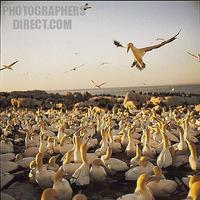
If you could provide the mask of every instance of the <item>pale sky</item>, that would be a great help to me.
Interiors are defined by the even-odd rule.
[[[7,13],[1,12],[1,65],[11,63],[16,60],[20,61],[14,66],[14,70],[4,70],[0,71],[0,91],[28,90],[37,89],[45,90],[76,89],[92,88],[91,79],[98,83],[109,82],[103,87],[117,87],[140,86],[144,83],[148,85],[189,84],[196,83],[200,84],[200,63],[185,52],[188,51],[195,54],[200,53],[200,6],[198,1],[156,2],[127,2],[112,2],[101,1],[97,2],[88,2],[92,8],[87,10],[85,16],[55,16],[43,17],[39,16],[26,17],[22,15],[18,16],[11,16]],[[114,39],[118,40],[125,45],[132,41],[136,47],[142,47],[149,46],[157,38],[161,38],[168,39],[176,34],[181,28],[181,31],[176,40],[159,49],[148,52],[144,57],[146,67],[142,72],[135,68],[130,68],[133,61],[132,54],[127,54],[126,49],[120,48],[116,48],[113,44]],[[13,30],[13,20],[26,19],[72,19],[72,30]],[[81,6],[86,2],[69,2],[59,1],[39,2],[3,1],[1,8],[11,6]],[[63,72],[84,63],[84,66],[76,71],[65,73]],[[98,67],[103,62],[108,62],[110,64]],[[78,55],[73,54],[77,51]]]

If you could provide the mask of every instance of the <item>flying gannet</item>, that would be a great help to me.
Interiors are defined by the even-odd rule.
[[[90,7],[88,3],[87,3],[83,6],[83,10],[86,11],[88,9],[92,8],[91,5]]]
[[[189,52],[187,52],[188,54],[196,58],[196,60],[197,58],[199,63],[200,61],[200,54],[195,55]]]
[[[102,85],[106,84],[108,82],[104,82],[102,83],[97,85],[92,79],[91,81],[95,86],[96,87],[100,89]]]
[[[146,47],[142,48],[138,48],[133,45],[133,43],[128,43],[127,47],[126,47],[123,45],[118,41],[114,40],[114,45],[117,47],[127,48],[127,54],[131,48],[132,54],[133,52],[134,61],[132,65],[130,66],[132,67],[136,66],[140,71],[144,69],[145,68],[145,64],[142,59],[146,52],[150,51],[154,49],[157,49],[175,40],[176,38],[176,36],[178,36],[181,30],[176,34],[176,35],[169,39],[164,41],[159,44]]]
[[[16,64],[18,62],[20,62],[18,60],[8,65],[3,65],[3,68],[0,69],[0,71],[6,69],[8,69],[13,70],[12,66]]]
[[[109,64],[108,62],[102,62],[98,67]]]
[[[75,71],[79,68],[80,68],[84,66],[84,64],[82,64],[78,66],[70,69],[70,70],[63,72],[66,73],[71,71]]]

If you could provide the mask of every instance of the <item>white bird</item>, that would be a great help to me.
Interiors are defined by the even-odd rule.
[[[162,169],[157,166],[156,165],[153,169],[154,175],[155,177],[160,178],[160,180],[152,181],[146,185],[150,188],[150,189],[153,195],[159,197],[170,197],[170,196],[176,189],[178,185],[177,184],[175,181],[166,179],[162,173]]]
[[[119,159],[113,158],[111,158],[112,154],[112,150],[111,146],[108,146],[107,148],[106,155],[101,156],[101,160],[102,160],[104,164],[107,168],[109,170],[112,172],[125,171],[129,168],[125,162]]]
[[[143,57],[147,52],[152,50],[155,49],[159,48],[175,40],[177,35],[179,35],[180,31],[176,34],[176,35],[169,39],[164,41],[159,44],[146,47],[142,48],[138,48],[133,45],[133,43],[128,43],[127,47],[127,54],[130,48],[133,54],[134,60],[134,61],[131,67],[132,67],[136,66],[140,71],[144,69],[145,67],[145,62],[144,64],[142,57],[143,59]],[[115,40],[114,41],[114,45],[118,47],[121,47],[126,48],[126,47],[119,42]]]
[[[108,82],[104,82],[100,84],[96,84],[92,79],[91,81],[94,85],[96,87],[100,89],[102,85],[106,84]]]
[[[64,72],[65,73],[73,71],[75,71],[79,68],[83,67],[85,65],[83,64],[82,64],[78,66],[70,69],[69,70]]]
[[[98,67],[109,64],[108,62],[102,62]]]
[[[82,163],[80,167],[76,170],[72,176],[71,180],[70,178],[70,183],[72,184],[74,183],[79,186],[88,185],[90,183],[89,172],[89,165],[87,159],[87,143],[83,143],[85,144],[82,144],[80,150],[81,148],[81,155]]]
[[[200,61],[200,54],[198,54],[196,55],[189,52],[187,52],[188,54],[194,57],[198,60],[199,63]]]
[[[6,69],[13,70],[12,66],[16,64],[18,62],[20,62],[18,60],[8,65],[3,65],[3,68],[0,69],[0,71]]]
[[[123,196],[118,198],[117,200],[153,200],[154,198],[150,190],[147,186],[147,183],[155,179],[156,178],[151,178],[150,176],[145,173],[143,174],[142,174],[138,177],[137,181],[137,185],[134,193],[132,194],[123,195]]]
[[[92,180],[92,181],[97,182],[102,182],[104,181],[106,176],[106,172],[104,168],[104,163],[101,161],[103,160],[97,159],[95,160],[94,160],[90,169],[90,176]]]

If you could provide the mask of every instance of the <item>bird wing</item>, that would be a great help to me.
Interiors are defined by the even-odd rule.
[[[75,68],[71,69],[67,71],[63,72],[66,73],[72,71],[74,71],[72,70]]]
[[[119,41],[115,40],[113,42],[116,47],[121,47],[126,48],[126,47],[122,45]]]
[[[139,49],[141,51],[147,52],[152,50],[155,49],[159,48],[175,40],[176,38],[176,36],[178,36],[181,30],[176,34],[176,35],[169,39],[164,41],[159,44],[146,47]]]
[[[4,67],[0,69],[0,71],[6,69],[6,67]]]
[[[108,82],[104,82],[98,85],[98,87],[100,87]]]
[[[77,69],[84,66],[84,64],[82,64],[76,67],[74,68]]]
[[[199,58],[197,56],[189,52],[187,52],[188,54],[196,58]]]
[[[18,62],[20,62],[18,60],[14,62],[9,65],[8,67],[10,67],[17,63]]]
[[[96,83],[92,80],[90,81],[94,84]]]

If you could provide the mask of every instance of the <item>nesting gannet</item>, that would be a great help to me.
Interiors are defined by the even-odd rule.
[[[189,162],[191,169],[194,170],[200,169],[200,157],[199,159],[198,155],[195,145],[191,142],[187,140],[187,143],[190,151]]]
[[[130,164],[131,168],[133,168],[137,166],[138,164],[139,166],[140,157],[141,159],[142,152],[137,143],[136,145],[136,153],[135,157],[134,157],[130,160]]]
[[[55,163],[57,162],[56,161],[59,156],[59,154],[55,156],[52,156],[49,160],[47,167],[48,170],[57,171],[59,169],[59,165]]]
[[[111,158],[112,154],[112,149],[109,145],[107,148],[106,154],[102,156],[101,155],[101,160],[102,160],[104,164],[107,168],[109,170],[112,172],[125,171],[129,168],[125,162],[119,159],[113,158]]]
[[[75,184],[80,186],[87,185],[90,183],[89,172],[89,166],[87,158],[87,144],[85,143],[83,144],[81,144],[81,155],[82,163],[80,167],[76,170],[72,176],[72,178],[70,180],[71,183],[75,183]]]
[[[49,188],[47,187],[52,187],[53,185],[53,177],[55,174],[55,172],[50,170],[47,170],[46,166],[44,165],[43,164],[43,160],[44,154],[40,152],[40,153],[37,154],[35,159],[36,163],[36,170],[35,179],[36,181],[42,189]]]
[[[153,173],[153,169],[154,165],[150,162],[148,161],[146,157],[144,157],[144,156],[140,158],[139,163],[138,161],[139,166],[133,167],[128,170],[125,174],[125,180],[137,180],[137,179],[141,174],[145,173],[151,175]]]
[[[84,66],[84,64],[82,64],[78,66],[70,69],[69,70],[64,72],[65,73],[73,71],[75,71],[80,68]]]
[[[196,55],[189,52],[187,52],[188,54],[194,57],[198,60],[199,63],[200,61],[200,54],[198,54]]]
[[[133,54],[134,60],[134,61],[131,67],[132,67],[136,66],[139,70],[143,70],[145,68],[145,64],[142,59],[146,52],[151,51],[151,50],[159,48],[175,40],[177,35],[179,35],[180,31],[179,31],[176,35],[169,39],[164,41],[159,44],[146,47],[142,48],[137,48],[132,44],[134,43],[128,43],[127,47],[127,54],[130,48]],[[119,42],[115,40],[114,41],[114,45],[118,47],[121,47],[126,48],[126,47]]]
[[[92,79],[91,81],[94,85],[96,87],[100,89],[102,85],[106,84],[108,82],[104,82],[100,84],[96,84]]]
[[[157,158],[157,162],[156,160],[157,165],[161,168],[165,168],[171,165],[172,165],[173,160],[172,159],[172,154],[171,156],[170,148],[168,142],[168,138],[165,134],[164,132],[163,134],[163,148],[158,157]]]
[[[137,185],[134,193],[132,194],[123,195],[123,196],[118,198],[117,200],[152,200],[154,199],[152,194],[148,187],[147,188],[147,183],[153,180],[155,178],[152,178],[148,175],[145,173],[143,174],[142,174],[138,177],[137,181]]]
[[[71,150],[69,151],[63,156],[62,161],[63,159],[63,164],[62,164],[64,172],[68,175],[72,175],[81,165],[81,163],[71,163],[71,162],[73,159],[73,154],[74,150]]]
[[[147,185],[150,189],[153,195],[159,197],[169,197],[176,189],[178,185],[177,184],[175,181],[166,179],[162,173],[162,169],[157,166],[156,165],[153,169],[154,175],[156,177],[160,179],[160,180],[153,181],[147,184]]]
[[[73,191],[72,190],[72,189],[68,181],[62,177],[66,174],[65,173],[63,170],[62,165],[56,173],[54,177],[54,181],[53,188],[57,193],[58,197],[59,200],[71,200]]]
[[[14,65],[18,62],[20,61],[16,61],[8,65],[3,65],[3,68],[0,69],[0,71],[6,69],[13,70],[12,67]]]
[[[90,176],[92,181],[97,182],[102,182],[104,181],[106,176],[106,172],[104,168],[104,163],[101,161],[103,160],[97,159],[93,161],[92,164],[92,165],[90,169]]]

